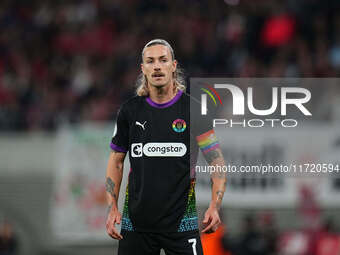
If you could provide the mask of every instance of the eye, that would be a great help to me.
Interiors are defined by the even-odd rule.
[[[147,62],[145,63],[152,63],[154,61],[150,59],[149,59],[145,61]]]
[[[167,59],[163,59],[160,61],[164,62],[167,62]]]

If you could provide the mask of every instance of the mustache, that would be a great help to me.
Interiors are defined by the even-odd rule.
[[[153,78],[155,76],[164,76],[166,75],[162,72],[156,72],[152,74]]]

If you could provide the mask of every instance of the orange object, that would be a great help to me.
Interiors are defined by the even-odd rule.
[[[224,227],[220,226],[217,230],[216,232],[209,234],[202,234],[201,239],[203,250],[204,255],[231,255],[231,253],[224,250],[222,243],[222,239],[224,234]]]

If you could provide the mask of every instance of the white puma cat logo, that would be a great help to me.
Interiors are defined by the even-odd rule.
[[[136,121],[135,124],[142,127],[143,130],[145,130],[145,125],[147,121],[146,121],[142,124],[138,121]]]

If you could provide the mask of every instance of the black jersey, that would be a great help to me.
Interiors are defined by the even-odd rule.
[[[196,141],[189,136],[198,136],[212,129],[206,125],[201,125],[197,134],[190,132],[190,97],[180,90],[171,101],[163,104],[157,104],[148,97],[134,97],[123,104],[119,112],[114,135],[111,144],[113,151],[128,152],[131,166],[129,176],[123,213],[122,228],[129,231],[156,232],[182,232],[198,229],[197,215],[195,201],[195,193],[194,189],[195,183],[194,175],[190,172],[194,170],[190,165],[190,146],[192,155],[198,152],[198,143],[190,145],[190,141]]]

